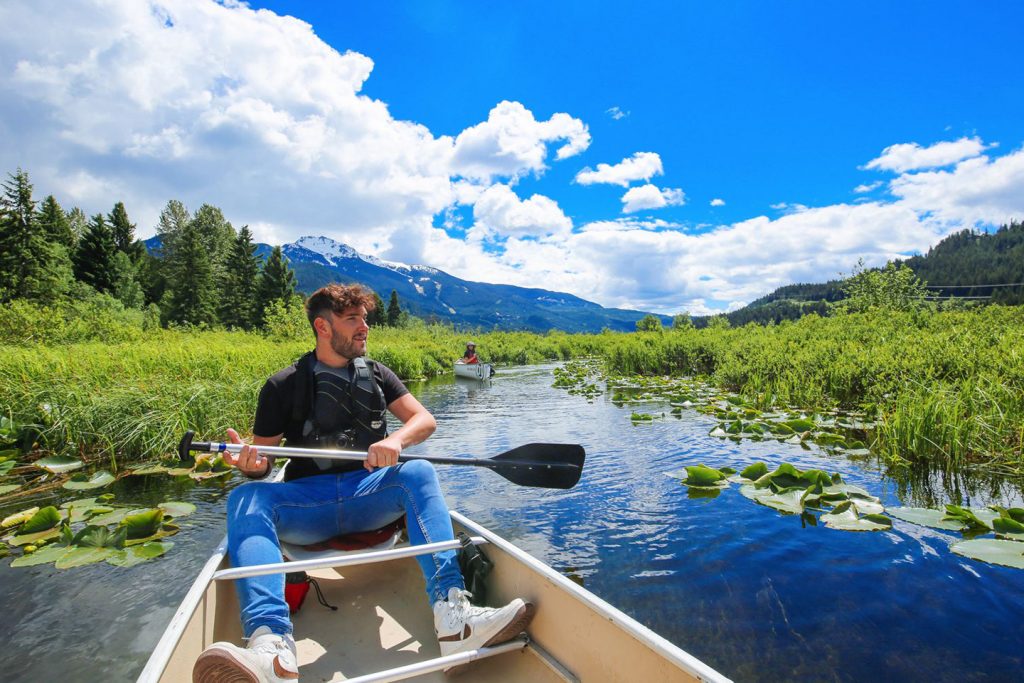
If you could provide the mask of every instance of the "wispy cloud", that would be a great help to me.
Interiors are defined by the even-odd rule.
[[[613,106],[604,112],[614,120],[618,121],[629,116],[631,112],[629,111],[624,111],[617,106]]]
[[[879,187],[884,183],[881,181],[876,181],[869,183],[861,184],[855,187],[853,191],[854,193],[861,194],[871,192]]]

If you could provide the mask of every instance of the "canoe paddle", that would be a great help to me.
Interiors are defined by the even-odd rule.
[[[426,460],[436,464],[469,465],[489,468],[512,482],[523,486],[560,489],[571,489],[581,478],[586,452],[582,446],[574,444],[530,443],[489,458],[470,458],[417,455],[399,455],[399,461]],[[316,458],[363,462],[367,453],[355,451],[274,446],[256,446],[261,454],[277,456]],[[194,431],[187,431],[179,445],[178,456],[184,462],[194,461],[189,452],[229,452],[237,455],[245,444],[237,444],[218,442],[194,442]]]

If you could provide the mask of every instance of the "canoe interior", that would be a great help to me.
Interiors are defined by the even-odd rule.
[[[538,610],[529,630],[530,637],[548,657],[531,648],[478,661],[459,668],[459,682],[520,681],[671,681],[726,680],[713,672],[711,677],[694,676],[677,658],[664,656],[664,647],[649,642],[640,626],[621,613],[607,614],[563,584],[569,583],[549,570],[540,570],[516,557],[517,550],[506,551],[507,543],[480,546],[496,565],[488,584],[490,604],[503,604],[517,596],[533,601]],[[309,572],[318,581],[327,602],[338,607],[336,612],[320,605],[311,589],[300,612],[293,617],[302,681],[340,681],[440,656],[422,576],[414,558],[384,563]],[[219,639],[241,643],[237,598],[231,582],[212,582],[193,615],[160,681],[170,683],[190,680],[192,664],[204,647]],[[418,677],[416,681],[448,681],[451,676],[438,672]],[[466,529],[472,535],[481,535],[479,526]]]

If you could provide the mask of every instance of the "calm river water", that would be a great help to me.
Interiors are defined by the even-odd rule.
[[[509,539],[736,681],[1024,681],[1024,572],[959,558],[948,547],[961,536],[896,521],[890,533],[850,533],[809,525],[743,498],[735,485],[714,499],[690,498],[686,487],[664,474],[700,462],[739,469],[756,460],[841,472],[845,481],[862,486],[889,505],[912,504],[903,488],[868,465],[777,442],[737,443],[708,436],[713,419],[692,411],[636,427],[628,420],[632,411],[662,412],[661,405],[616,407],[604,396],[592,401],[552,388],[552,365],[502,369],[489,385],[443,379],[411,387],[439,421],[438,434],[412,452],[490,456],[524,443],[543,441],[582,443],[589,453],[583,479],[572,491],[521,488],[482,468],[438,467],[449,504]],[[5,681],[133,681],[193,578],[224,531],[222,489],[208,486],[171,488],[161,476],[120,481],[115,487],[119,502],[155,502],[172,498],[197,503],[167,557],[126,570],[100,564],[59,572],[50,565],[14,570],[0,563],[2,640],[9,655],[0,678]],[[995,490],[970,500],[971,505],[1021,503],[1014,493]]]

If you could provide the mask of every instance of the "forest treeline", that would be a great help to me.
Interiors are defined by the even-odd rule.
[[[279,245],[274,247],[266,259],[259,257],[249,226],[236,229],[217,207],[205,203],[192,213],[179,200],[170,200],[160,214],[156,228],[159,246],[152,254],[138,238],[123,201],[115,204],[109,213],[88,217],[77,206],[66,212],[52,194],[37,202],[28,173],[20,168],[4,181],[0,195],[0,301],[9,307],[0,327],[27,326],[42,313],[104,310],[110,323],[148,329],[158,326],[260,330],[277,325],[292,325],[300,302],[294,274]],[[394,291],[386,308],[379,296],[371,325],[398,325],[406,319]],[[0,329],[0,338],[9,341],[25,334],[3,335]],[[73,328],[65,324],[63,330],[74,338]]]

